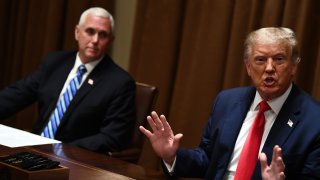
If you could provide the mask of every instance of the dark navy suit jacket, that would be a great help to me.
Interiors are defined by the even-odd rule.
[[[225,173],[239,133],[243,122],[254,98],[256,90],[254,87],[243,87],[223,91],[218,95],[214,103],[211,114],[203,133],[199,147],[195,149],[188,149],[180,148],[177,153],[176,164],[173,175],[185,177],[196,177],[219,180],[222,179]],[[269,164],[271,162],[273,146],[278,145],[282,148],[283,153],[283,157],[286,167],[285,171],[286,179],[320,179],[320,104],[304,92],[294,85],[288,97],[280,111],[273,125],[262,150],[267,155]],[[258,160],[254,174],[252,179],[261,179],[260,164]],[[288,124],[289,118],[293,123],[292,128]]]
[[[126,146],[133,128],[135,115],[135,82],[130,75],[118,66],[106,55],[85,80],[72,101],[63,117],[56,133],[55,139],[94,151],[101,152],[120,150]],[[68,76],[75,62],[76,56],[76,50],[71,52],[59,52],[49,53],[36,72],[24,79],[0,91],[0,119],[6,118],[21,110],[34,102],[38,102],[39,112],[39,118],[33,129],[33,133],[40,134],[48,122],[50,116],[55,107],[61,91]]]

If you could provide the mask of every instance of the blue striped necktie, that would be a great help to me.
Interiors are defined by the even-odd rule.
[[[48,123],[41,134],[41,136],[47,137],[53,139],[54,139],[55,134],[58,127],[63,116],[76,93],[76,92],[79,88],[82,81],[82,76],[87,70],[85,66],[84,65],[80,65],[77,72],[76,76],[71,80],[68,86],[63,94],[60,98],[55,109],[52,114]]]

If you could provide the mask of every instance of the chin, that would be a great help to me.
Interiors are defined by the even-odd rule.
[[[278,91],[274,91],[270,92],[266,92],[265,95],[265,96],[267,100],[271,100],[280,96],[281,96],[281,93]]]
[[[93,55],[94,54],[90,54],[86,56],[87,58],[87,59],[91,60],[95,60],[99,58],[100,56],[95,54]]]
[[[274,88],[267,87],[263,87],[259,89],[260,94],[262,97],[263,98],[267,100],[269,100],[275,97],[278,92],[279,91]]]

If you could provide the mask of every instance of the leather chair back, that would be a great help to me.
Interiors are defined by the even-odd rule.
[[[154,108],[155,103],[158,95],[158,89],[154,86],[149,85],[147,84],[136,82],[136,120],[132,136],[132,140],[130,146],[129,144],[129,148],[122,150],[124,151],[116,152],[108,152],[108,155],[112,157],[118,158],[129,162],[136,163],[137,163],[140,157],[145,137],[145,135],[140,132],[139,127],[140,126],[145,126],[147,121],[146,117],[149,115]]]
[[[146,118],[154,108],[154,107],[158,93],[158,89],[154,86],[137,82],[136,85],[136,120],[134,132],[133,134],[132,145],[133,146],[140,148],[142,148],[144,139],[145,136],[140,132],[139,127],[140,126],[145,126],[147,121]]]

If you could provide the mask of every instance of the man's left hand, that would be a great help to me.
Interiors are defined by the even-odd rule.
[[[277,144],[273,149],[272,161],[271,162],[270,167],[267,162],[267,157],[265,153],[261,153],[260,156],[261,169],[262,179],[265,180],[284,180],[285,178],[284,169],[285,171],[285,165],[282,159],[282,151],[281,149]]]

